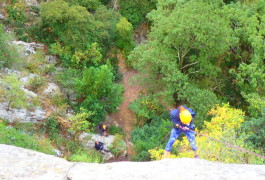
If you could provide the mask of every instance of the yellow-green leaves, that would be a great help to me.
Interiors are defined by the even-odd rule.
[[[81,111],[73,116],[69,118],[69,120],[71,123],[70,131],[71,130],[76,135],[80,134],[82,132],[90,132],[91,128],[92,128],[92,124],[89,120],[89,119],[93,113],[84,109],[81,108]]]

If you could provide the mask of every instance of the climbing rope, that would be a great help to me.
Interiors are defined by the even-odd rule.
[[[259,154],[253,152],[242,148],[228,143],[226,142],[224,142],[220,140],[214,138],[204,134],[194,131],[190,129],[186,129],[197,134],[201,136],[203,136],[213,140],[219,142],[228,146],[244,152],[246,152],[255,156],[259,157],[263,159],[265,159],[265,156],[263,156]],[[185,130],[183,127],[179,126],[179,128],[182,128],[180,129]]]

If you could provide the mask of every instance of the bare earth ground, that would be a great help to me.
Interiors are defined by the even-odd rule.
[[[124,99],[124,100],[119,107],[117,112],[113,114],[108,114],[106,123],[109,125],[115,125],[121,127],[124,131],[126,135],[126,142],[128,145],[128,158],[130,159],[131,155],[134,153],[132,145],[130,142],[130,135],[134,125],[135,117],[134,113],[131,112],[129,108],[130,102],[136,100],[141,90],[141,87],[137,84],[136,83],[132,84],[130,80],[130,79],[136,75],[137,75],[137,71],[127,69],[125,64],[124,59],[120,53],[118,57],[119,61],[118,64],[120,72],[121,72],[123,76],[123,80],[122,84],[124,85],[125,90],[123,95]]]

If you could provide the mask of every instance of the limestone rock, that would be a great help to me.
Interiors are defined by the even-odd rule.
[[[39,49],[44,49],[44,44],[42,44],[34,42],[28,43],[21,41],[13,41],[13,43],[17,45],[22,47],[22,51],[23,51],[25,56],[29,56],[31,54],[36,54],[36,50]]]
[[[83,133],[81,134],[79,139],[83,142],[86,147],[91,148],[93,149],[94,147],[95,141],[100,141],[105,144],[103,145],[108,148],[113,143],[115,136],[111,135],[110,135],[107,137],[102,136],[98,134],[93,134]]]
[[[0,12],[0,20],[4,20],[5,18],[4,17]]]
[[[159,161],[147,162],[120,162],[105,164],[93,164],[81,163],[76,165],[68,174],[68,178],[72,180],[86,180],[88,176],[90,180],[108,179],[109,180],[160,180],[167,179],[196,180],[248,180],[252,179],[259,180],[265,179],[265,165],[255,165],[223,164],[214,162],[210,162],[202,159],[195,159],[181,158],[179,159],[167,159]]]
[[[58,58],[56,56],[52,55],[47,55],[46,54],[45,59],[48,63],[55,64],[57,62]]]
[[[54,83],[48,83],[48,84],[47,88],[43,91],[43,95],[45,95],[49,96],[50,95],[61,94],[61,91],[58,85]]]
[[[30,150],[25,149],[13,146],[1,144],[0,147],[0,159],[1,157],[0,166],[0,179],[11,180],[59,180],[57,179],[63,180],[66,176],[68,170],[73,163],[67,161],[63,159],[50,155],[48,155]]]
[[[107,137],[100,136],[99,134],[94,134],[82,133],[79,138],[87,148],[94,149],[95,141],[99,141],[103,143],[104,145],[104,147],[109,148],[113,142],[115,137],[116,136],[110,135]],[[109,152],[104,154],[104,159],[107,160],[108,160],[114,157],[115,156],[111,153]]]
[[[46,117],[46,112],[41,108],[40,107],[36,107],[34,108],[30,111],[24,108],[20,109],[10,108],[11,109],[7,110],[7,102],[1,102],[0,105],[0,117],[4,119],[6,119],[10,122],[18,121],[19,122],[28,122],[35,123],[44,119],[48,117]]]
[[[36,0],[25,0],[27,6],[38,6],[38,1]]]
[[[0,104],[0,117],[6,119],[10,122],[18,121],[21,122],[30,122],[34,123],[42,120],[47,118],[46,113],[41,107],[36,106],[29,109],[24,108],[20,109],[12,108],[7,108],[9,103],[5,98]],[[29,79],[38,76],[34,74],[24,75],[22,75],[22,73],[18,71],[5,68],[0,71],[0,75],[11,75],[13,74],[17,76],[22,85],[21,88],[25,93],[28,99],[37,97],[37,94],[24,88],[24,85],[28,83]],[[1,78],[0,81],[1,83]]]
[[[206,160],[200,159],[178,158],[180,159],[165,159],[160,161],[144,162],[119,162],[102,164],[94,163],[69,162],[63,159],[51,155],[47,155],[42,153],[13,146],[0,144],[0,179],[11,180],[65,180],[69,179],[74,180],[141,180],[161,180],[166,179],[195,180],[265,180],[265,165],[233,164],[225,164],[218,162],[211,162]]]

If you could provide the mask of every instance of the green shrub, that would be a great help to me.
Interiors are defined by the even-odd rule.
[[[14,108],[22,108],[27,107],[26,94],[22,89],[21,90],[22,85],[17,76],[13,75],[9,75],[4,77],[3,76],[2,82],[0,88],[1,97],[4,97],[4,100],[8,102],[8,104],[7,109]]]
[[[116,134],[113,142],[110,147],[110,150],[112,154],[116,157],[118,157],[124,155],[124,154],[127,149],[127,147],[122,135],[117,134],[117,136]]]
[[[113,135],[117,135],[116,134],[120,135],[125,136],[125,133],[121,127],[118,127],[113,125],[109,127],[109,133]]]
[[[37,54],[30,55],[27,60],[26,65],[26,69],[30,70],[29,71],[29,72],[40,75],[45,75],[43,74],[47,73],[47,67],[45,66],[53,66],[51,65],[47,65],[47,63],[45,59],[44,54],[42,50],[39,50],[35,53]]]
[[[97,68],[91,67],[88,69],[84,69],[82,78],[75,79],[76,84],[75,85],[75,89],[78,94],[84,101],[80,103],[80,107],[88,110],[93,112],[93,115],[91,117],[92,121],[96,124],[103,120],[107,112],[111,112],[109,113],[115,112],[117,107],[119,106],[123,99],[122,94],[124,89],[122,85],[114,83],[114,76],[111,68],[106,65],[103,65]]]
[[[136,116],[136,120],[135,124],[138,126],[142,126],[147,123],[150,123],[152,119],[162,114],[163,112],[163,107],[155,97],[150,95],[151,96],[143,96],[139,98],[130,104],[129,108],[134,112]]]
[[[13,40],[12,36],[9,34],[5,33],[4,28],[2,24],[0,24],[0,68],[6,67],[11,68],[11,67],[14,68],[19,69],[21,66],[21,62],[22,58],[19,56],[18,51],[15,45],[10,43],[9,42]]]
[[[52,104],[58,107],[60,107],[66,109],[68,107],[69,107],[67,98],[65,97],[61,94],[53,94],[55,95],[51,95],[51,98]]]
[[[6,8],[8,15],[7,20],[6,18],[5,23],[13,27],[14,31],[15,32],[18,39],[24,41],[28,42],[30,39],[30,38],[27,32],[27,27],[25,26],[26,22],[28,19],[26,12],[25,14],[26,6],[24,1],[12,1],[11,4],[7,5]]]
[[[60,126],[55,116],[52,116],[48,118],[45,125],[46,127],[46,131],[49,136],[51,140],[54,140],[58,135],[60,131]]]
[[[46,79],[44,77],[38,76],[36,77],[34,77],[29,80],[28,84],[29,90],[33,91],[34,92],[38,92],[38,90],[46,84]]]
[[[158,117],[152,121],[150,125],[147,125],[147,124],[142,127],[135,128],[132,132],[131,137],[132,137],[132,141],[134,145],[134,150],[136,153],[132,158],[132,160],[139,161],[143,161],[150,160],[150,155],[148,151],[149,150],[155,148],[155,147],[164,148],[166,143],[168,140],[168,136],[170,132],[171,129],[166,129],[167,126],[171,127],[171,123],[169,119],[165,119],[161,117]]]
[[[12,145],[20,147],[37,151],[49,154],[55,155],[55,153],[51,144],[47,139],[29,135],[19,131],[12,127],[9,127],[5,125],[2,123],[0,123],[0,137],[1,135],[0,142],[1,144],[5,144]]]
[[[125,17],[132,23],[134,27],[136,27],[144,21],[145,19],[146,14],[155,8],[156,2],[156,0],[133,0],[135,1],[129,0],[123,0],[119,2],[120,8],[120,13]]]
[[[74,133],[74,137],[75,139],[79,138],[79,135],[83,132],[87,132],[88,134],[91,130],[93,125],[89,120],[93,114],[93,112],[86,110],[82,108],[81,107],[80,112],[76,113],[75,115],[70,117],[69,120],[71,123],[71,128],[70,126],[69,130]]]
[[[118,36],[116,44],[121,50],[122,48],[122,53],[124,58],[126,58],[126,63],[127,67],[132,67],[132,64],[129,63],[129,61],[127,61],[127,57],[133,49],[134,47],[135,46],[132,38],[133,38],[133,28],[131,23],[127,21],[128,20],[124,17],[125,18],[121,18],[119,22],[116,24],[116,28],[118,33]]]
[[[96,163],[100,163],[104,161],[103,160],[102,154],[101,154],[98,152],[90,150],[91,151],[78,150],[78,151],[72,154],[67,158],[69,161],[80,162]]]

